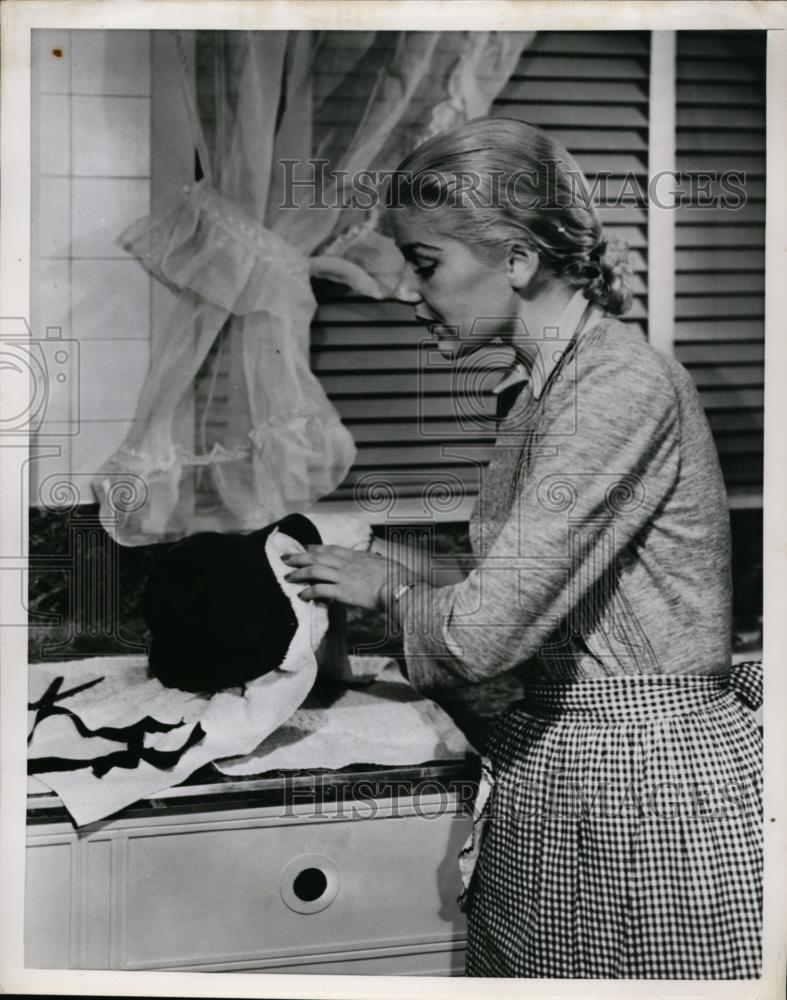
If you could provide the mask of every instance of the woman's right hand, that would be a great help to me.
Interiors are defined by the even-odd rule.
[[[368,610],[387,610],[391,589],[403,582],[412,583],[423,578],[402,564],[377,554],[333,545],[311,545],[303,552],[292,553],[283,557],[283,561],[294,570],[285,576],[288,581],[307,584],[298,595],[304,600],[339,601],[344,604]]]

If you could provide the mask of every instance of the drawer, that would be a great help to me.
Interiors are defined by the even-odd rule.
[[[71,914],[72,902],[78,891],[75,887],[75,847],[68,838],[40,838],[28,847],[26,857],[25,906],[25,965],[35,968],[70,968],[73,959],[71,941]]]
[[[455,902],[460,886],[455,857],[469,830],[469,820],[442,805],[414,807],[380,803],[374,817],[352,819],[340,814],[309,821],[292,817],[243,822],[237,825],[211,824],[129,831],[124,844],[118,922],[121,931],[120,968],[197,967],[215,963],[270,962],[272,967],[352,950],[396,948],[455,942],[464,936],[464,919]]]

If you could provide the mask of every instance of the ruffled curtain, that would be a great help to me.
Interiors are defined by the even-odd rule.
[[[198,32],[197,100],[188,86],[182,40],[173,32],[173,55],[184,67],[184,92],[202,177],[121,234],[120,243],[178,296],[166,329],[155,338],[149,378],[139,400],[136,419],[123,445],[105,464],[94,483],[105,526],[122,545],[176,539],[198,530],[250,530],[308,506],[337,487],[354,462],[355,444],[309,367],[309,330],[316,306],[310,278],[329,278],[373,299],[389,296],[403,263],[397,249],[380,231],[380,204],[354,205],[348,199],[359,171],[389,171],[420,141],[454,124],[485,113],[513,70],[532,32]],[[124,477],[135,487],[125,493],[117,487]]]

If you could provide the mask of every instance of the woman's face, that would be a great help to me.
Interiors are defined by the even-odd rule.
[[[414,306],[416,317],[429,324],[439,343],[438,349],[447,359],[462,356],[489,342],[511,328],[511,320],[518,315],[517,296],[509,277],[507,260],[493,266],[481,259],[472,247],[441,232],[429,211],[403,211],[392,223],[396,241],[405,258],[406,264],[394,293],[395,297]]]

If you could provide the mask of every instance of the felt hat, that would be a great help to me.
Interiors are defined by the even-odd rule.
[[[241,686],[281,667],[299,630],[303,631],[310,619],[303,608],[295,609],[293,589],[282,581],[289,568],[280,560],[288,540],[290,550],[321,543],[322,537],[314,522],[302,514],[294,514],[251,534],[198,533],[180,541],[163,553],[147,580],[142,597],[142,612],[151,636],[149,659],[150,671],[166,686],[201,693],[213,693],[228,688]],[[327,617],[323,611],[322,633],[327,629]]]

